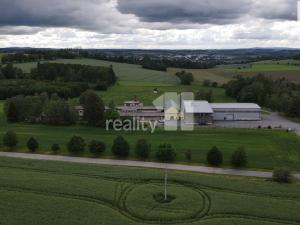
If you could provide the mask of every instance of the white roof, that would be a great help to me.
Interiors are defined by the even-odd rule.
[[[207,101],[184,101],[183,104],[184,104],[185,112],[188,113],[213,113],[213,111],[210,105]]]
[[[248,109],[257,110],[261,110],[261,107],[259,105],[252,103],[213,103],[211,104],[210,104],[212,109]]]

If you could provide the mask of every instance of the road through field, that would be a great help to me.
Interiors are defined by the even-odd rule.
[[[106,165],[121,166],[138,167],[149,168],[164,169],[166,168],[172,170],[195,172],[223,175],[242,176],[247,177],[272,178],[272,172],[261,171],[247,170],[227,169],[221,168],[217,168],[201,166],[196,166],[176,164],[137,161],[127,160],[103,159],[88,158],[78,157],[65,156],[49,155],[45,155],[24,153],[4,152],[0,152],[0,157],[7,157],[28,159],[39,160],[54,161],[71,162],[76,163],[97,164]],[[293,174],[294,178],[300,180],[300,174]]]

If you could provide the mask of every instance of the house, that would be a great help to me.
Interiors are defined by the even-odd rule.
[[[180,107],[174,100],[170,100],[165,103],[164,112],[164,120],[169,121],[176,121],[180,119]]]

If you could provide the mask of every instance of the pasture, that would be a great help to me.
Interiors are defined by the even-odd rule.
[[[0,207],[0,224],[19,225],[41,224],[46,225],[74,225],[97,224],[113,225],[117,224],[128,225],[158,224],[199,225],[230,225],[234,224],[253,225],[259,224],[264,225],[300,224],[300,193],[299,184],[282,185],[261,180],[205,175],[193,173],[169,171],[168,196],[172,197],[171,201],[167,203],[158,202],[155,197],[163,192],[163,183],[164,171],[160,170],[78,164],[58,162],[53,162],[0,158],[0,199],[2,203]]]

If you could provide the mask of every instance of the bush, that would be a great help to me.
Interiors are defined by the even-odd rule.
[[[142,159],[144,159],[148,158],[151,150],[151,145],[147,143],[148,142],[144,139],[141,139],[137,141],[135,149],[135,152],[137,156],[138,157]]]
[[[67,144],[67,147],[68,151],[72,154],[77,155],[81,153],[85,150],[86,145],[84,139],[82,137],[78,136],[73,136]]]
[[[39,145],[37,141],[32,137],[27,141],[27,146],[28,150],[32,152],[36,152],[36,151],[39,147]]]
[[[245,167],[247,164],[247,156],[245,151],[243,147],[241,147],[233,153],[231,157],[231,162],[233,166],[238,168],[243,167]]]
[[[57,153],[60,149],[60,148],[59,144],[54,144],[51,146],[51,150],[55,153]]]
[[[192,157],[192,152],[189,150],[188,149],[185,153],[185,156],[188,161],[191,161]]]
[[[159,147],[158,151],[156,153],[156,157],[159,161],[164,162],[171,162],[175,160],[176,156],[175,150],[174,150],[170,144],[161,144]]]
[[[281,183],[290,183],[292,180],[292,175],[288,169],[282,168],[278,168],[280,169],[275,169],[273,172],[273,178],[272,176],[273,181]]]
[[[203,82],[203,86],[208,87],[211,85],[211,81],[209,80],[204,80]]]
[[[218,82],[213,82],[212,85],[212,87],[216,87],[214,88],[218,87]]]
[[[215,145],[207,154],[207,161],[209,165],[214,166],[220,166],[223,162],[223,155]]]
[[[16,147],[16,146],[18,142],[17,138],[16,133],[12,131],[8,131],[3,137],[3,145],[10,148],[11,149],[15,147]]]
[[[129,155],[130,147],[128,143],[122,136],[118,136],[114,141],[112,148],[112,151],[115,156],[123,157],[127,157]]]
[[[92,154],[96,155],[100,155],[106,150],[106,146],[104,142],[100,141],[92,140],[89,144],[89,150]]]

